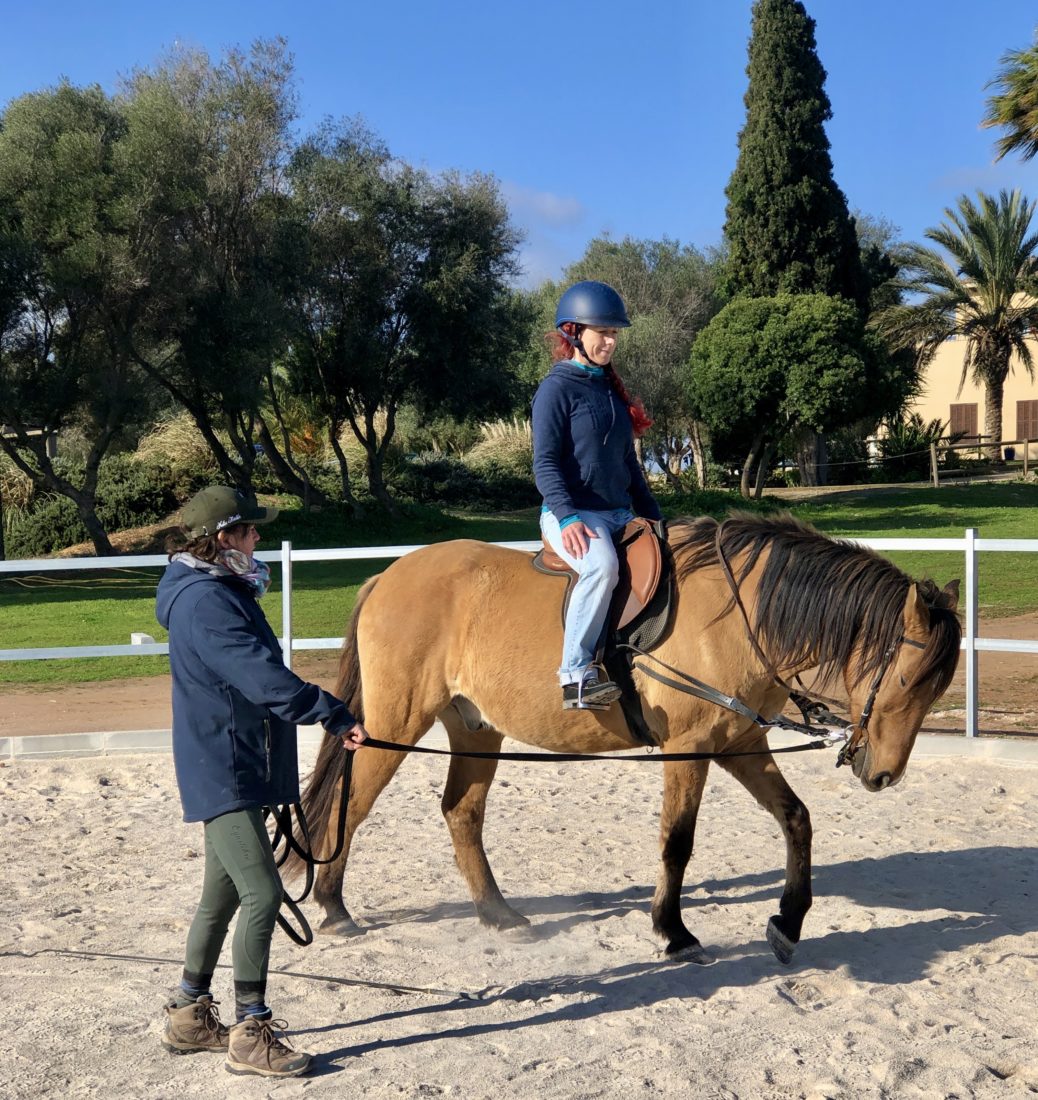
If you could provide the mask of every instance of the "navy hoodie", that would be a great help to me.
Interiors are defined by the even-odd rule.
[[[169,564],[158,586],[156,612],[159,623],[168,630],[173,687],[173,756],[185,821],[205,821],[231,811],[299,802],[296,723],[320,723],[333,734],[341,734],[356,724],[343,702],[297,676],[282,664],[282,650],[248,583],[233,576],[216,576],[178,561]]]
[[[584,510],[607,511],[626,508],[648,519],[661,519],[661,512],[646,483],[634,448],[633,428],[629,412],[604,374],[596,376],[570,360],[556,363],[534,394],[532,412],[535,481],[545,503],[559,521]]]

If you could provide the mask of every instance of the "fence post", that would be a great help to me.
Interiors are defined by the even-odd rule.
[[[1028,476],[1029,470],[1029,454],[1030,440],[1025,438],[1023,445],[1023,476],[1026,480]]]
[[[282,637],[283,659],[285,666],[291,669],[292,665],[292,570],[291,555],[292,545],[290,541],[283,541],[281,546],[282,554]]]
[[[931,473],[934,489],[939,487],[939,479],[938,462],[936,444],[932,441],[929,446],[930,451]]]
[[[966,685],[966,737],[976,737],[978,732],[978,655],[976,647],[976,640],[978,629],[978,560],[975,542],[978,529],[970,528],[965,531],[965,582],[966,598],[965,621],[966,663],[965,675]]]

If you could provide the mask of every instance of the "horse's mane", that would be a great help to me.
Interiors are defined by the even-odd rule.
[[[821,684],[831,680],[855,657],[854,678],[858,682],[879,672],[888,648],[898,640],[903,627],[903,609],[913,580],[889,561],[869,549],[825,535],[787,513],[768,517],[736,512],[720,523],[712,517],[684,517],[667,522],[668,539],[679,583],[704,566],[718,564],[717,541],[739,584],[766,555],[757,591],[753,628],[773,663],[779,668],[817,662]],[[962,627],[946,596],[931,580],[918,581],[919,593],[930,612],[931,633],[911,688],[933,679],[938,695],[948,687],[958,662]],[[721,615],[735,608],[734,596]]]

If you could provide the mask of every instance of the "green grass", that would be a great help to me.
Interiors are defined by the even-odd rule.
[[[979,538],[1004,539],[1038,539],[1038,484],[1001,482],[964,486],[886,490],[869,494],[848,492],[837,499],[797,504],[795,513],[829,534],[852,537],[959,538],[967,528],[976,528]],[[981,617],[994,618],[1034,611],[1038,606],[1038,553],[984,552],[978,558],[978,604]],[[964,558],[960,553],[890,552],[888,556],[904,571],[915,577],[929,576],[941,584],[953,578],[963,579]]]
[[[160,569],[79,571],[54,574],[0,576],[0,649],[129,644],[131,632],[145,632],[161,643],[168,637],[155,619],[154,596]],[[286,499],[286,511],[264,530],[259,552],[278,550],[283,539],[291,539],[294,549],[421,544],[459,537],[491,541],[517,541],[537,538],[537,509],[493,516],[414,509],[396,523],[378,514],[359,525],[337,511],[309,514],[291,510],[291,498]],[[341,637],[357,592],[367,578],[383,570],[392,559],[293,564],[293,633],[298,637]],[[162,674],[169,666],[165,656],[143,656],[0,662],[0,684],[46,684],[105,680]],[[262,605],[276,633],[282,630],[280,567],[273,566],[273,585]]]
[[[766,511],[784,506],[829,534],[850,537],[958,537],[969,526],[988,538],[1038,538],[1038,486],[1018,482],[964,486],[856,492],[789,506],[767,497],[759,507]],[[126,644],[132,632],[143,631],[164,642],[165,634],[154,619],[154,589],[161,569],[3,577],[0,581],[0,648]],[[537,538],[537,509],[491,516],[414,508],[396,522],[377,515],[355,523],[336,510],[307,515],[293,509],[288,497],[283,515],[265,530],[259,553],[280,548],[281,539],[291,539],[294,548],[420,544],[452,538],[474,538],[489,541],[517,541]],[[341,637],[359,587],[389,562],[366,560],[353,562],[296,563],[294,567],[293,630],[296,637]],[[157,675],[169,667],[165,656],[0,662],[0,684],[49,684]],[[1038,607],[1038,554],[981,554],[979,595],[982,615],[989,618],[1031,611]],[[912,577],[931,576],[940,583],[963,575],[962,555],[908,552],[889,555]],[[665,495],[662,502],[668,516],[708,512],[719,516],[743,503],[730,494],[716,492],[687,497]],[[281,632],[280,570],[274,567],[274,585],[262,604],[276,632]]]

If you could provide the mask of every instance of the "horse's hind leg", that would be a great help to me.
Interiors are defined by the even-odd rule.
[[[666,952],[670,956],[679,953],[695,962],[709,962],[709,957],[698,940],[685,926],[679,907],[684,874],[692,853],[696,821],[709,765],[705,762],[676,762],[664,764],[664,794],[660,826],[661,848],[661,864],[652,906],[653,929],[667,941]]]
[[[441,806],[454,846],[456,863],[468,886],[480,921],[485,925],[502,930],[529,925],[528,920],[507,904],[498,887],[486,856],[482,837],[487,794],[496,772],[497,760],[472,759],[454,756],[451,760]],[[477,731],[469,730],[452,707],[440,715],[447,730],[452,751],[498,752],[502,742],[502,735],[485,727]]]
[[[767,939],[780,963],[789,963],[800,938],[803,922],[812,902],[811,873],[811,853],[812,829],[808,810],[786,782],[773,758],[769,757],[719,758],[718,763],[744,786],[765,810],[771,812],[781,827],[786,840],[787,854],[785,887],[779,905],[779,913],[770,918],[767,928]]]
[[[378,796],[388,783],[404,759],[404,753],[362,747],[354,756],[344,840],[342,851],[334,862],[319,866],[315,879],[313,897],[324,908],[325,916],[317,931],[322,934],[346,936],[359,934],[362,930],[354,921],[344,904],[342,895],[344,875],[353,837],[357,829],[367,816]],[[341,793],[338,793],[331,810],[330,822],[338,821]],[[413,743],[419,739],[416,735],[406,743]]]

